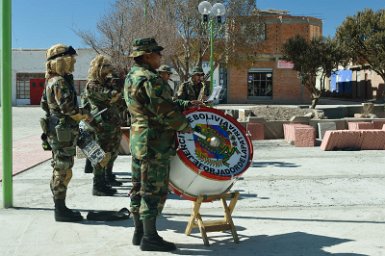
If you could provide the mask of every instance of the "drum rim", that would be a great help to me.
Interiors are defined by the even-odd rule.
[[[220,180],[228,180],[232,179],[241,175],[250,167],[253,157],[253,147],[252,143],[250,139],[247,135],[246,129],[235,119],[231,116],[226,114],[219,110],[213,108],[205,107],[199,107],[195,108],[191,108],[184,111],[183,114],[186,116],[191,113],[197,111],[214,113],[223,117],[227,119],[241,131],[245,137],[250,153],[250,157],[248,162],[243,170],[239,173],[233,176],[220,176],[209,173],[202,171],[197,167],[190,161],[188,159],[185,155],[181,149],[177,149],[177,154],[183,163],[188,166],[191,170],[200,175],[211,179]],[[179,145],[178,138],[176,138],[177,145]]]
[[[169,187],[174,193],[176,195],[184,199],[192,201],[196,201],[198,197],[199,196],[192,195],[188,193],[187,193],[178,187],[171,181],[169,183]],[[233,184],[228,187],[224,192],[220,193],[221,194],[228,192],[233,186],[234,185],[234,181]],[[211,200],[206,199],[201,202],[211,202]]]
[[[189,194],[186,194],[186,192],[183,193],[181,189],[179,189],[176,185],[175,186],[171,180],[170,179],[169,185],[169,189],[170,187],[172,191],[178,196],[184,199],[186,199],[192,201],[196,201],[197,199],[198,198],[194,196]]]

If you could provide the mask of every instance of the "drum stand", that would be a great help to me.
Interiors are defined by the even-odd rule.
[[[193,211],[191,215],[185,231],[185,235],[191,235],[192,229],[198,227],[200,231],[202,238],[204,242],[204,245],[209,246],[209,241],[207,236],[207,232],[211,232],[224,231],[230,230],[232,234],[235,243],[239,243],[239,239],[231,215],[237,202],[239,196],[239,192],[229,192],[218,195],[200,195],[194,203]],[[203,221],[200,212],[199,213],[202,202],[209,201],[213,201],[216,200],[221,200],[223,205],[224,211],[224,220],[213,220]],[[231,200],[228,206],[227,200]]]

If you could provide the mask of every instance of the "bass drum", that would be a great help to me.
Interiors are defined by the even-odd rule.
[[[177,132],[177,145],[178,143],[177,155],[171,159],[170,178],[170,187],[173,192],[183,198],[194,201],[200,195],[219,195],[229,190],[240,175],[249,167],[253,157],[253,149],[252,144],[246,133],[246,129],[233,118],[216,109],[204,107],[191,109],[184,112],[194,132],[192,133]]]

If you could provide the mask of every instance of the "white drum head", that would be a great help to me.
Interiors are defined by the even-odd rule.
[[[194,200],[199,194],[217,195],[222,193],[229,189],[237,177],[247,170],[252,160],[253,154],[253,150],[251,142],[246,135],[245,128],[238,123],[235,119],[218,110],[211,108],[205,107],[186,111],[185,114],[191,125],[194,131],[193,133],[177,133],[177,140],[178,144],[177,157],[173,158],[171,162],[170,179],[170,186],[175,192],[183,197]]]

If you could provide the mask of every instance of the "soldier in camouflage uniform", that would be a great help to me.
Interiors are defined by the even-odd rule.
[[[139,245],[142,251],[171,251],[176,249],[175,244],[165,241],[158,235],[156,227],[156,218],[162,211],[168,191],[170,156],[175,155],[175,147],[176,131],[182,131],[191,132],[192,130],[186,118],[181,112],[186,108],[193,105],[200,105],[199,101],[172,100],[172,91],[159,76],[156,71],[160,64],[162,47],[152,38],[144,38],[134,40],[133,51],[130,56],[134,59],[135,63],[127,75],[124,88],[124,97],[131,116],[130,146],[132,157],[132,179],[133,187],[130,193],[131,201],[131,210],[134,219],[135,229],[132,241],[134,245]]]
[[[157,70],[159,74],[160,78],[162,78],[167,84],[170,79],[170,77],[173,73],[170,66],[166,65],[161,65]]]
[[[79,131],[78,124],[80,120],[89,120],[90,116],[79,109],[77,99],[72,73],[74,69],[76,51],[72,47],[61,44],[57,44],[48,49],[46,55],[47,59],[46,66],[46,86],[43,93],[41,101],[41,106],[46,113],[46,117],[42,126],[43,130],[47,135],[49,144],[52,149],[52,161],[53,173],[50,185],[55,205],[55,221],[79,221],[83,219],[79,212],[68,209],[65,204],[66,194],[68,185],[72,176],[72,169],[74,162],[74,158]]]
[[[91,114],[94,118],[92,123],[86,123],[87,130],[94,132],[96,141],[104,151],[110,153],[111,157],[107,165],[104,167],[98,164],[93,168],[94,177],[93,182],[93,187],[92,194],[98,196],[110,196],[116,193],[116,189],[110,187],[109,184],[116,185],[121,185],[121,183],[116,181],[112,173],[113,164],[118,155],[118,151],[122,134],[120,127],[122,122],[118,103],[122,98],[122,94],[120,90],[114,86],[112,76],[113,68],[109,59],[102,55],[98,55],[91,61],[89,70],[88,79],[84,92],[84,101],[88,103]],[[107,110],[100,114],[96,114],[103,110]]]
[[[170,78],[173,73],[170,66],[166,65],[161,65],[157,70],[160,77],[162,79],[170,86],[170,90],[171,89],[173,94],[171,95],[174,95],[174,90],[170,85],[169,81],[173,81]]]
[[[206,85],[203,81],[204,73],[201,67],[194,67],[192,71],[192,75],[190,80],[181,84],[178,89],[176,97],[179,99],[188,100],[198,100],[203,101],[207,100],[208,97],[210,92],[209,91],[209,86]]]
[[[110,88],[112,88],[117,91],[121,93],[121,98],[113,105],[116,105],[119,111],[120,118],[122,121],[122,126],[130,126],[130,119],[126,104],[123,95],[123,91],[124,79],[120,78],[115,74],[106,76],[106,84],[108,84]],[[106,181],[107,185],[114,186],[121,186],[122,184],[121,182],[116,180],[116,175],[112,173],[112,168],[106,168]],[[93,173],[93,167],[90,160],[86,158],[86,162],[84,170],[85,173]],[[85,97],[84,92],[81,97],[82,106],[89,111],[91,110],[90,105],[88,101]],[[44,148],[44,133],[42,136],[43,144]],[[93,131],[87,131],[91,133]]]

